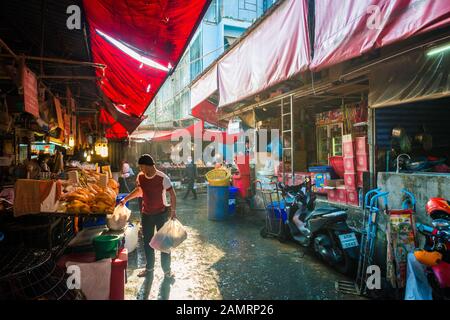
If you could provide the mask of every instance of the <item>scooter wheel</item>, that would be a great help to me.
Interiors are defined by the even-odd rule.
[[[268,236],[268,232],[266,226],[265,226],[261,229],[260,234],[262,238],[267,238]]]
[[[356,270],[355,271],[355,266],[351,259],[345,251],[340,248],[339,248],[342,252],[342,261],[335,265],[336,270],[343,274],[351,276],[353,276]]]

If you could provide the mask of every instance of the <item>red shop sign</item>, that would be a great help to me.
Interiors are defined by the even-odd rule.
[[[33,72],[29,68],[25,67],[23,69],[23,80],[24,102],[24,110],[38,118],[39,118],[39,111],[38,92],[37,79]]]

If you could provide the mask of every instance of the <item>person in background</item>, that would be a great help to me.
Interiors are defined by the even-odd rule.
[[[122,178],[127,179],[125,178],[133,177],[135,175],[133,170],[129,164],[126,160],[124,160],[122,161],[122,165],[121,174]]]
[[[119,180],[120,188],[121,192],[127,193],[131,192],[134,188],[135,186],[134,181],[134,177],[135,175],[133,170],[129,164],[126,160],[123,160],[121,166],[121,171]]]
[[[57,175],[62,174],[60,173],[64,172],[64,157],[61,151],[57,150],[55,154],[54,164],[53,169],[53,173],[55,173]]]
[[[185,182],[187,185],[187,189],[183,199],[187,199],[188,196],[191,191],[193,195],[193,199],[196,200],[197,196],[195,188],[195,181],[198,175],[197,168],[196,164],[193,161],[192,157],[188,157],[185,171],[184,176],[185,174]]]
[[[41,171],[42,172],[51,172],[50,168],[48,164],[49,160],[50,160],[50,156],[46,154],[43,154],[39,156],[39,160],[38,160]]]
[[[138,197],[142,197],[141,218],[142,227],[146,260],[146,268],[137,275],[140,277],[152,277],[154,268],[155,256],[154,250],[149,244],[155,232],[155,226],[158,231],[169,219],[176,219],[176,195],[169,177],[161,171],[157,170],[153,158],[148,154],[143,154],[138,161],[139,167],[141,172],[137,175],[136,184],[136,188],[121,201],[119,205],[125,205],[128,201]],[[166,279],[173,279],[173,275],[171,271],[171,254],[161,252],[161,264]],[[170,196],[170,206],[167,205],[166,198],[166,191]]]

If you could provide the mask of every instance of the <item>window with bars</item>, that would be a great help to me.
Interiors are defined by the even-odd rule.
[[[257,0],[239,0],[239,9],[241,10],[245,10],[255,12],[257,11]]]
[[[190,48],[190,59],[191,63],[190,68],[190,76],[191,81],[195,79],[197,75],[201,73],[202,69],[202,47],[201,42],[202,36],[201,32]]]

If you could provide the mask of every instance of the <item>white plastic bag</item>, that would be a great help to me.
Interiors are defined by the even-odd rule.
[[[129,218],[131,214],[131,210],[129,210],[126,206],[118,205],[114,210],[113,214],[107,216],[107,225],[109,229],[114,230],[121,230],[125,228],[127,224]]]
[[[405,300],[433,300],[432,295],[432,289],[428,281],[426,274],[426,267],[419,262],[415,257],[413,253],[409,253],[407,257],[407,277],[405,293]]]
[[[125,231],[125,247],[128,251],[128,253],[129,253],[133,252],[136,248],[138,244],[138,226],[131,223],[129,223],[127,228]]]
[[[168,253],[174,248],[180,245],[187,237],[187,233],[180,221],[176,219],[171,219],[166,222],[160,230],[154,235],[149,244],[153,249],[163,252]]]

